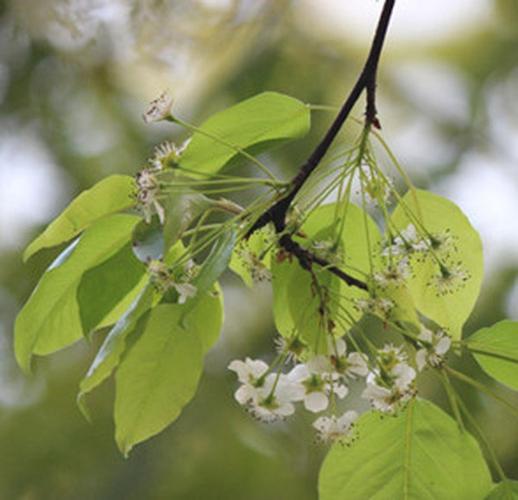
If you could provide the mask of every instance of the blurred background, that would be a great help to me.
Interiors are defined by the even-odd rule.
[[[0,0],[0,499],[159,499],[192,500],[317,499],[317,474],[325,449],[313,442],[309,416],[299,415],[289,422],[266,427],[251,420],[232,399],[237,384],[226,368],[229,360],[247,355],[271,357],[274,331],[268,285],[247,291],[232,275],[224,278],[227,318],[222,338],[210,354],[198,394],[177,422],[123,459],[113,442],[112,385],[107,383],[91,398],[94,425],[85,422],[74,403],[78,383],[92,359],[101,336],[38,362],[33,378],[24,378],[12,359],[13,318],[58,250],[43,251],[23,266],[20,251],[75,195],[110,173],[134,174],[152,153],[153,146],[163,139],[183,140],[183,132],[170,124],[145,126],[140,117],[148,102],[167,87],[173,93],[178,114],[198,124],[213,112],[263,90],[283,91],[309,103],[339,105],[362,67],[382,1],[363,0]],[[437,0],[433,2],[399,0],[381,66],[378,107],[385,137],[417,185],[451,197],[466,212],[484,240],[487,272],[483,292],[465,333],[507,317],[518,319],[518,4],[515,0]],[[496,450],[508,475],[518,480],[518,427],[506,410],[468,388],[459,386]],[[289,179],[333,116],[322,111],[314,115],[311,135],[265,159],[283,176]],[[442,405],[444,397],[440,388],[423,380],[423,391]],[[460,360],[464,368],[482,380],[486,380],[470,360]]]

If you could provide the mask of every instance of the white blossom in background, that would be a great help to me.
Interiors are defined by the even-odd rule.
[[[411,277],[411,269],[409,259],[406,255],[404,257],[395,262],[390,263],[381,271],[374,273],[373,278],[376,283],[382,287],[386,287],[392,285],[403,285]]]
[[[394,238],[390,243],[385,245],[381,253],[382,256],[397,256],[399,255],[404,256],[416,252],[427,252],[431,245],[429,240],[418,233],[415,226],[413,224],[409,224],[405,229],[401,230],[400,234]]]
[[[173,103],[173,99],[171,95],[165,90],[159,97],[150,102],[150,103],[143,115],[143,119],[145,123],[149,124],[150,123],[161,121],[167,118],[171,115],[171,110]]]
[[[348,411],[339,417],[333,415],[329,417],[324,416],[320,417],[313,423],[313,427],[317,430],[319,440],[323,442],[333,442],[338,441],[346,437],[350,432],[353,426],[354,421],[358,418],[358,414],[354,411]]]
[[[407,362],[407,357],[400,347],[389,345],[379,351],[377,358],[378,368],[374,369],[366,378],[367,385],[362,394],[363,398],[369,400],[373,408],[386,413],[392,413],[413,396],[414,392],[413,383],[416,376],[416,371]]]
[[[451,339],[444,331],[440,330],[434,332],[426,328],[422,328],[421,332],[418,337],[420,341],[421,348],[416,352],[416,364],[419,371],[421,371],[428,365],[432,367],[439,367],[443,362],[445,357],[451,346]]]

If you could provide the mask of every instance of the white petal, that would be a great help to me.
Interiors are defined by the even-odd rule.
[[[366,357],[363,353],[354,352],[348,355],[347,361],[349,365],[349,367],[347,371],[359,376],[364,377],[369,373],[368,366],[366,361]]]
[[[319,355],[314,357],[306,363],[308,370],[313,373],[323,373],[332,370],[332,366],[327,356]]]
[[[422,329],[419,335],[418,334],[418,339],[430,343],[432,343],[433,337],[433,332],[430,330],[426,328],[422,328]]]
[[[341,399],[343,399],[348,393],[348,387],[342,384],[334,384],[333,388],[333,392]]]
[[[247,357],[246,359],[246,363],[249,369],[250,374],[251,374],[255,377],[253,378],[258,378],[264,374],[268,369],[269,368],[268,364],[261,360],[251,360],[253,359]]]
[[[405,363],[401,363],[396,365],[392,371],[392,372],[396,377],[395,384],[398,389],[404,392],[416,377],[416,373],[414,369]]]
[[[293,404],[287,402],[278,407],[280,408],[275,409],[274,413],[275,413],[282,416],[287,416],[291,415],[295,412],[295,408]]]
[[[450,348],[451,344],[451,340],[448,336],[443,336],[438,342],[435,348],[436,353],[442,356],[447,353]]]
[[[416,354],[416,363],[418,371],[422,371],[426,365],[427,363],[427,350],[423,348],[423,349],[418,350]]]
[[[335,340],[336,348],[336,353],[337,353],[339,357],[345,355],[346,351],[346,343],[344,339],[340,338],[339,338]],[[334,350],[331,350],[332,353],[334,353]]]
[[[300,382],[310,377],[310,372],[308,368],[305,364],[298,364],[289,372],[287,376],[291,381],[296,382]]]
[[[339,428],[342,429],[347,430],[351,425],[358,417],[358,413],[354,411],[351,410],[346,412],[340,417],[338,418],[337,423]]]
[[[317,413],[323,411],[327,408],[328,404],[328,397],[324,393],[318,392],[312,392],[307,395],[304,399],[304,405],[306,409],[312,412]]]
[[[329,430],[332,424],[332,419],[328,417],[324,416],[320,416],[322,417],[317,418],[312,425],[317,430],[322,433],[326,433],[330,431]]]
[[[251,401],[257,400],[257,393],[252,386],[244,384],[245,385],[241,385],[234,395],[235,399],[242,405],[244,405]]]

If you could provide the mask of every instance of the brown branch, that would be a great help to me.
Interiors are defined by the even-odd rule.
[[[272,222],[278,235],[286,230],[286,214],[294,199],[309,177],[321,162],[364,90],[367,96],[365,117],[366,127],[373,126],[379,128],[376,106],[376,87],[377,71],[386,35],[395,3],[395,0],[385,0],[370,50],[364,66],[356,82],[335,119],[320,142],[306,161],[300,168],[298,174],[292,179],[288,192],[277,201],[258,218],[247,233],[247,237],[257,230]],[[310,270],[312,262],[327,267],[329,271],[343,279],[346,283],[367,290],[366,284],[358,280],[299,246],[289,235],[282,235],[279,241],[282,247],[296,256],[302,267]]]

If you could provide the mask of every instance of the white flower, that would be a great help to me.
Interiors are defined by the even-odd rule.
[[[235,394],[235,398],[241,405],[246,406],[255,417],[262,421],[271,422],[277,419],[286,417],[294,413],[295,409],[293,402],[302,400],[303,394],[303,388],[289,380],[286,375],[273,373],[267,374],[269,368],[267,364],[260,360],[253,360],[247,357],[245,361],[235,360],[230,363],[228,368],[237,373],[239,380],[242,384]]]
[[[446,267],[446,266],[441,265],[439,271],[427,285],[435,286],[439,295],[453,294],[463,287],[470,278],[469,272],[465,270],[459,261],[459,263]]]
[[[353,425],[354,421],[358,418],[358,414],[354,411],[347,411],[342,416],[338,417],[334,415],[327,417],[323,416],[318,418],[313,424],[313,426],[318,432],[319,441],[327,442],[334,442],[342,439],[348,435]]]
[[[386,245],[381,254],[383,256],[389,256],[406,255],[415,252],[427,252],[431,245],[428,239],[419,234],[413,224],[409,224],[406,228],[401,231],[399,235],[395,237],[390,245]]]
[[[177,146],[172,142],[166,141],[155,147],[154,151],[154,155],[149,161],[155,169],[160,170],[177,164],[181,156],[187,147],[190,141],[189,137],[181,146]]]
[[[255,397],[257,386],[261,384],[261,380],[268,371],[269,367],[263,360],[254,360],[248,357],[247,357],[245,361],[238,360],[234,360],[228,365],[228,369],[237,373],[239,382],[243,385],[235,392],[235,397],[238,402],[243,405]]]
[[[368,399],[374,408],[383,412],[391,413],[410,398],[414,392],[413,385],[416,375],[415,370],[407,364],[407,358],[402,349],[391,345],[387,345],[378,352],[377,358],[378,368],[372,371],[367,377],[367,386],[362,395],[363,398]]]
[[[437,367],[441,365],[447,352],[451,346],[451,339],[444,331],[440,330],[434,332],[423,327],[418,337],[421,342],[422,347],[416,352],[416,364],[419,371],[422,371],[427,364],[433,367]]]
[[[150,102],[149,106],[143,115],[144,122],[148,124],[153,122],[157,122],[169,117],[171,113],[171,109],[173,102],[171,95],[165,90],[159,97]]]
[[[357,352],[352,352],[347,355],[347,346],[345,340],[341,338],[330,341],[330,347],[329,345],[331,363],[336,371],[342,375],[349,378],[354,379],[358,377],[364,377],[368,375],[367,357],[365,354]]]
[[[378,272],[373,275],[374,281],[383,287],[393,284],[397,285],[406,283],[411,274],[411,270],[408,257],[402,257],[398,262],[390,264],[382,271]]]
[[[152,215],[156,212],[162,225],[165,219],[165,213],[164,209],[158,200],[160,192],[160,185],[154,171],[148,168],[145,168],[136,174],[138,208],[139,208],[146,222],[150,223]]]
[[[334,394],[342,400],[347,394],[349,389],[342,382],[343,378],[340,374],[332,370],[331,365],[327,357],[323,356],[316,356],[306,364],[300,364],[295,366],[288,375],[289,380],[301,386],[303,390],[303,395],[302,399],[307,410],[316,413],[324,410],[328,407],[329,401],[329,395]]]
[[[389,299],[381,297],[371,297],[358,299],[355,302],[356,307],[359,311],[376,315],[384,319],[387,318],[394,307],[394,302]]]

